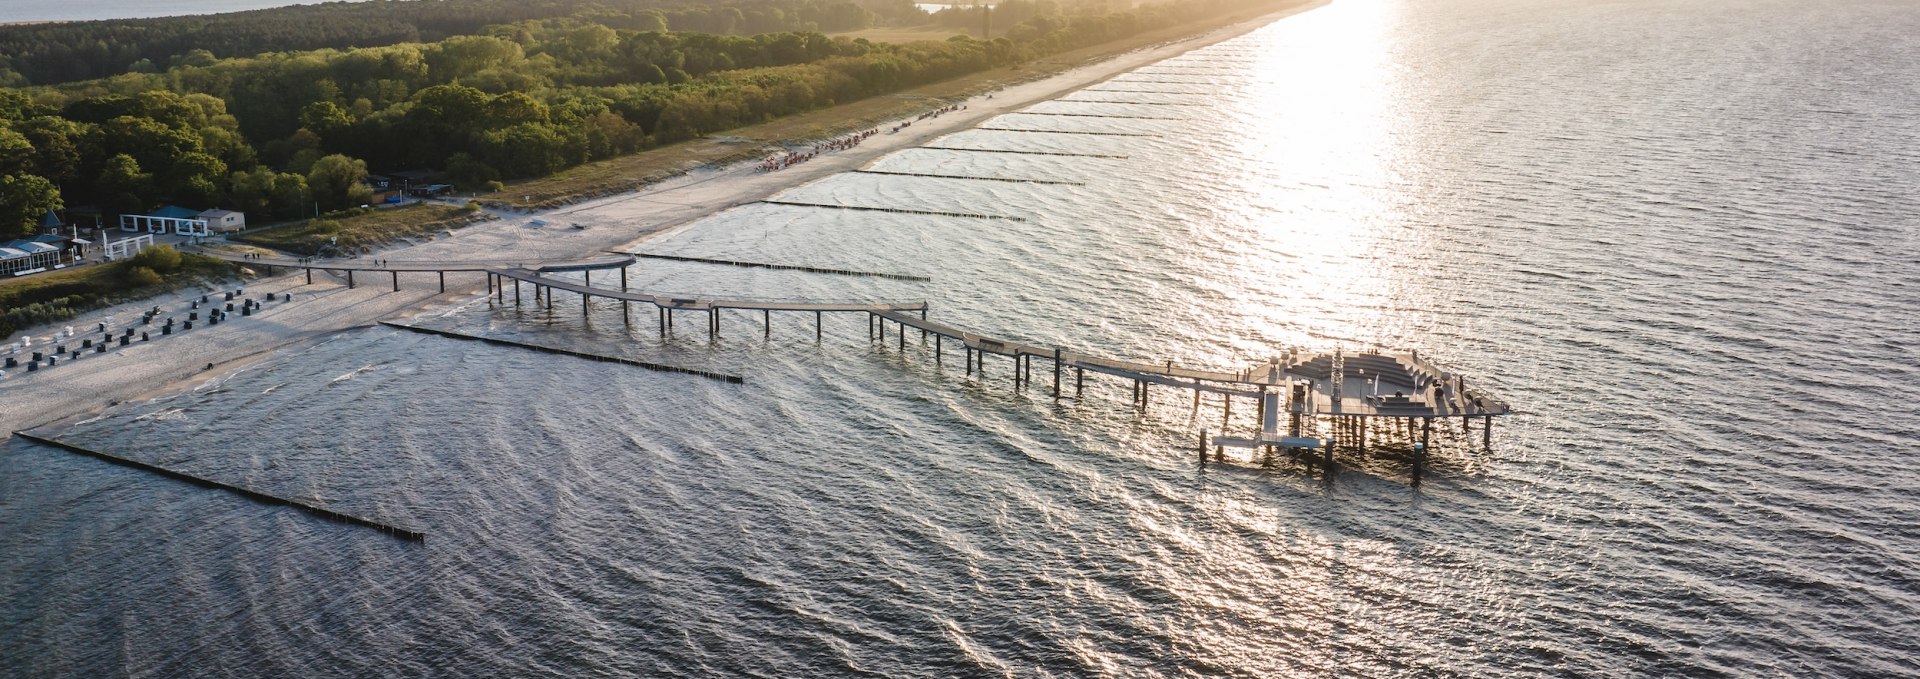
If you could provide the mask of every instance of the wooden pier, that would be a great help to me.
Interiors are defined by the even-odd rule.
[[[1474,423],[1480,424],[1482,445],[1491,448],[1493,418],[1513,413],[1511,407],[1456,373],[1438,367],[1415,352],[1288,350],[1267,360],[1232,370],[1187,367],[1175,363],[1129,360],[991,337],[928,319],[925,301],[844,301],[721,299],[647,294],[628,289],[626,267],[638,260],[636,254],[612,253],[607,256],[515,266],[494,262],[317,262],[215,254],[236,263],[347,271],[349,288],[355,271],[383,271],[399,273],[452,271],[477,271],[486,274],[488,296],[504,306],[512,286],[512,304],[553,307],[557,291],[581,295],[581,315],[591,315],[593,297],[621,303],[622,320],[631,326],[633,304],[652,306],[662,335],[672,331],[677,314],[704,314],[710,339],[722,336],[722,310],[760,312],[763,334],[771,337],[775,312],[812,314],[816,340],[822,338],[825,313],[863,313],[869,315],[869,337],[885,343],[888,324],[895,325],[899,349],[905,351],[909,332],[919,330],[921,344],[931,341],[935,362],[943,361],[949,340],[963,349],[967,374],[987,374],[987,356],[1010,358],[1015,388],[1030,388],[1035,358],[1051,371],[1051,395],[1065,397],[1070,372],[1073,397],[1082,395],[1088,373],[1128,382],[1135,408],[1147,411],[1155,387],[1191,392],[1196,413],[1205,395],[1217,396],[1224,413],[1219,434],[1201,433],[1199,449],[1203,463],[1210,446],[1217,461],[1226,447],[1249,448],[1270,459],[1275,451],[1310,452],[1330,475],[1336,449],[1363,455],[1387,449],[1410,451],[1412,483],[1420,484],[1437,426],[1459,418],[1459,441],[1468,440]],[[1253,400],[1259,426],[1242,437],[1228,432],[1234,400]],[[593,286],[593,271],[618,267],[620,289]],[[578,283],[551,274],[580,271]],[[730,264],[790,268],[779,265],[724,262]]]
[[[885,324],[896,324],[900,350],[905,351],[907,332],[917,330],[934,342],[934,360],[940,361],[949,339],[963,347],[968,374],[986,374],[985,356],[1009,357],[1016,389],[1031,385],[1034,359],[1051,370],[1051,396],[1062,399],[1069,370],[1074,397],[1083,393],[1086,373],[1108,375],[1131,383],[1133,405],[1147,410],[1153,386],[1191,391],[1196,411],[1204,394],[1218,394],[1223,408],[1222,436],[1201,432],[1200,459],[1204,465],[1210,446],[1217,462],[1226,446],[1253,449],[1270,460],[1275,451],[1319,453],[1318,462],[1331,479],[1336,448],[1362,454],[1395,440],[1412,450],[1411,483],[1421,483],[1436,421],[1459,417],[1464,438],[1476,419],[1481,422],[1483,446],[1491,447],[1492,418],[1511,414],[1511,407],[1455,374],[1437,367],[1414,352],[1315,352],[1295,350],[1239,370],[1214,370],[1102,357],[1065,349],[992,338],[926,319],[924,311],[916,315],[889,310],[872,311],[875,337],[885,344]],[[1259,428],[1244,437],[1225,436],[1235,398],[1253,399]],[[1284,427],[1279,417],[1283,411],[1289,415]],[[1369,431],[1374,432],[1373,447],[1368,446]]]
[[[1221,434],[1201,433],[1201,462],[1210,446],[1217,462],[1226,446],[1253,449],[1270,460],[1276,451],[1313,453],[1326,474],[1331,475],[1336,449],[1363,455],[1391,446],[1411,450],[1412,482],[1419,485],[1434,438],[1434,425],[1459,417],[1463,441],[1476,420],[1481,424],[1483,445],[1490,448],[1493,418],[1511,414],[1510,405],[1412,352],[1318,352],[1295,350],[1234,370],[1198,368],[1162,362],[1128,360],[992,337],[928,319],[926,302],[839,302],[682,298],[595,287],[518,268],[488,273],[501,282],[491,286],[503,304],[507,279],[514,281],[514,304],[522,304],[521,283],[534,286],[533,303],[552,307],[555,290],[581,295],[583,315],[592,307],[586,300],[596,297],[622,302],[629,324],[631,303],[655,306],[662,335],[671,330],[675,312],[705,313],[710,339],[721,336],[721,310],[762,311],[763,334],[772,335],[773,312],[813,312],[816,340],[822,336],[822,316],[827,313],[867,313],[870,339],[887,345],[888,324],[895,326],[897,347],[905,352],[910,331],[920,332],[919,346],[931,341],[934,361],[943,362],[948,341],[963,350],[967,374],[987,375],[987,356],[1009,358],[1015,388],[1031,387],[1036,358],[1050,374],[1050,392],[1054,399],[1082,395],[1088,373],[1117,378],[1131,385],[1133,406],[1147,411],[1154,387],[1191,392],[1196,412],[1205,394],[1218,396],[1223,410]],[[1241,398],[1252,400],[1259,425],[1246,436],[1228,436],[1233,402]]]

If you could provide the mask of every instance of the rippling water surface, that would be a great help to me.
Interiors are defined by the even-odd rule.
[[[818,343],[809,318],[729,313],[714,344],[695,318],[664,339],[644,313],[629,332],[612,305],[583,320],[575,298],[548,311],[475,303],[424,323],[746,375],[745,386],[379,329],[344,334],[179,395],[119,407],[59,433],[75,441],[428,532],[420,546],[12,440],[0,461],[0,662],[12,676],[387,676],[884,676],[1920,675],[1920,476],[1915,475],[1920,243],[1916,243],[1920,13],[1906,2],[1576,2],[1339,0],[1332,5],[962,132],[929,146],[1079,155],[912,149],[879,160],[872,171],[1044,180],[1049,184],[847,173],[784,192],[780,200],[1016,216],[1023,222],[753,204],[719,214],[649,246],[654,252],[917,274],[931,283],[645,261],[632,275],[640,289],[712,296],[930,299],[934,318],[1014,339],[1230,368],[1289,346],[1412,346],[1476,377],[1524,411],[1501,422],[1490,451],[1447,428],[1435,469],[1416,491],[1401,460],[1346,458],[1330,484],[1299,463],[1194,465],[1188,447],[1221,412],[1169,397],[1143,416],[1127,409],[1124,385],[1092,379],[1081,401],[1013,390],[1009,361],[988,361],[985,380],[933,362],[930,345],[870,344],[860,318],[829,318]]]

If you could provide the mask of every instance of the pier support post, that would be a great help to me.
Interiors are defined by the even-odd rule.
[[[623,311],[623,322],[626,327],[631,327],[631,302],[623,299],[622,301]]]
[[[1231,410],[1232,398],[1231,394],[1223,394],[1223,432],[1227,431],[1231,420]],[[1196,396],[1200,392],[1196,389]]]
[[[439,287],[439,292],[443,294],[445,293],[445,271],[438,271]]]
[[[1147,410],[1149,402],[1148,399],[1149,398],[1148,393],[1149,383],[1142,381],[1140,383],[1140,407],[1143,412]]]
[[[1415,450],[1412,475],[1412,484],[1418,486],[1422,481],[1424,463],[1430,442],[1433,417],[1423,418],[1420,446]]]
[[[906,340],[906,335],[905,331],[907,326],[904,322],[900,322],[898,329],[898,350],[904,355]]]
[[[626,293],[629,290],[628,285],[628,272],[626,267],[622,267],[620,270],[621,286],[621,290]]]
[[[1491,448],[1491,434],[1493,419],[1493,415],[1488,415],[1484,417],[1483,428],[1483,446],[1490,451]]]
[[[943,336],[935,334],[934,338],[936,347],[935,353],[936,365],[940,363],[942,358]]]
[[[1358,433],[1358,447],[1363,456],[1367,449],[1367,428],[1368,420],[1365,418],[1356,417]]]
[[[710,341],[716,339],[719,335],[719,323],[718,308],[709,308],[709,319]]]
[[[766,338],[770,338],[771,330],[771,309],[763,309],[764,335]]]
[[[312,283],[312,268],[304,268],[306,279],[306,284],[311,285]]]
[[[1203,466],[1207,463],[1206,446],[1208,435],[1207,430],[1200,430],[1198,449],[1199,463]]]
[[[514,279],[515,297],[515,301],[516,307],[520,306],[522,302],[521,291],[521,282],[518,278]]]
[[[1334,446],[1333,442],[1330,438],[1323,446],[1323,476],[1324,480],[1331,482],[1333,478],[1334,452]]]
[[[1053,353],[1053,396],[1056,400],[1062,397],[1061,381],[1062,371],[1062,363],[1063,349],[1056,347]]]
[[[398,280],[397,276],[398,272],[396,271],[390,271],[392,278],[392,289],[395,293],[399,291]]]
[[[354,271],[348,268],[347,272],[348,284],[349,289],[355,289]]]
[[[967,375],[972,375],[974,371],[974,365],[973,352],[972,348],[963,346],[965,352],[966,372]]]
[[[819,342],[822,338],[822,334],[823,312],[819,311],[816,311],[816,341]]]

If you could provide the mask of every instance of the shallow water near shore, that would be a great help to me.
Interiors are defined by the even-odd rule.
[[[932,318],[994,335],[1127,357],[1233,368],[1290,346],[1411,346],[1475,378],[1523,411],[1500,422],[1490,452],[1449,425],[1425,485],[1410,489],[1404,461],[1347,457],[1330,485],[1299,463],[1194,465],[1195,432],[1220,426],[1220,408],[1169,395],[1144,416],[1129,411],[1125,384],[1090,378],[1086,397],[1055,402],[1038,361],[1032,388],[1014,391],[1011,361],[988,360],[984,380],[920,341],[870,343],[862,317],[828,318],[817,343],[811,317],[726,313],[716,342],[690,314],[664,339],[647,309],[627,328],[616,305],[472,303],[417,323],[743,375],[744,386],[377,328],[344,334],[151,402],[129,403],[57,432],[60,438],[428,533],[424,546],[12,440],[0,457],[0,674],[72,675],[527,676],[652,675],[1136,676],[1906,676],[1920,674],[1920,478],[1912,474],[1920,339],[1920,228],[1911,212],[1920,137],[1911,126],[1920,13],[1901,3],[1527,3],[1516,0],[1342,1],[983,124],[927,146],[1076,155],[913,149],[883,157],[870,171],[1057,181],[1041,184],[846,172],[783,192],[782,201],[1014,216],[992,220],[755,204],[728,210],[646,245],[649,252],[931,276],[931,283],[644,260],[630,275],[637,290],[705,296],[930,300]]]

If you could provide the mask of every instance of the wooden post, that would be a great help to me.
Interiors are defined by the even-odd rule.
[[[1413,463],[1412,484],[1416,486],[1420,484],[1423,474],[1424,462],[1430,441],[1433,417],[1423,418],[1420,446],[1416,449]]]
[[[588,316],[590,308],[590,299],[591,297],[589,293],[582,291],[582,305],[583,319]]]
[[[941,362],[942,355],[943,335],[936,335],[934,336],[936,348],[935,354],[936,364]]]
[[[445,293],[445,271],[438,271],[439,288],[439,292],[443,294]]]
[[[626,267],[622,267],[620,270],[621,284],[621,290],[626,293],[629,290],[628,285],[628,272]]]
[[[1206,445],[1208,437],[1208,432],[1203,429],[1200,434],[1198,449],[1199,461],[1203,467],[1206,463],[1207,459],[1206,450]]]
[[[587,287],[591,287],[591,270],[582,270],[583,276],[583,286]]]
[[[1264,433],[1264,427],[1266,408],[1266,401],[1265,396],[1267,393],[1265,384],[1261,386],[1260,394],[1257,398],[1257,405],[1256,428]]]
[[[516,307],[520,306],[522,302],[521,291],[521,282],[517,277],[514,280]]]
[[[349,289],[355,289],[354,272],[352,269],[347,269],[347,276],[349,285]]]
[[[1147,410],[1149,401],[1148,400],[1148,389],[1150,385],[1144,381],[1140,381],[1140,407],[1142,411]]]
[[[1080,397],[1083,391],[1084,383],[1084,369],[1079,367],[1075,367],[1076,381],[1076,398]]]
[[[1485,415],[1483,425],[1483,446],[1490,451],[1491,448],[1491,434],[1493,419],[1493,415]]]
[[[822,337],[822,332],[823,312],[819,311],[816,311],[816,342],[820,341]]]
[[[770,317],[771,309],[763,309],[763,320],[765,328],[765,337],[770,338],[771,330],[771,319]]]
[[[1323,476],[1325,480],[1331,482],[1333,475],[1333,469],[1334,447],[1333,441],[1330,438],[1323,447]]]
[[[1053,395],[1056,400],[1062,397],[1061,383],[1063,350],[1057,347],[1054,349],[1053,382]]]
[[[304,268],[306,279],[306,284],[311,285],[312,283],[312,268]]]
[[[962,345],[965,351],[966,367],[966,374],[969,376],[973,374],[974,363],[973,354],[973,350],[969,347]]]
[[[720,309],[716,307],[709,307],[709,314],[710,341],[716,339],[719,335],[720,325],[718,313]]]
[[[1231,420],[1231,408],[1232,398],[1231,394],[1223,394],[1223,401],[1224,405],[1223,412],[1223,432],[1227,430]],[[1198,394],[1198,389],[1195,393]]]
[[[398,271],[390,271],[392,278],[392,289],[395,293],[399,291],[397,276]]]
[[[1360,452],[1364,455],[1367,448],[1367,427],[1368,421],[1366,418],[1356,417],[1356,421],[1358,429],[1358,445]]]
[[[631,326],[631,302],[624,299],[622,300],[623,312],[623,321],[624,325],[630,328]]]
[[[907,327],[904,322],[900,322],[898,335],[899,351],[904,354],[904,352],[906,341],[906,335],[905,331]]]

